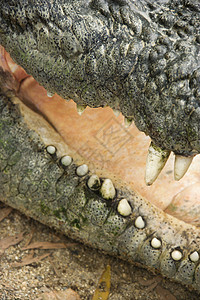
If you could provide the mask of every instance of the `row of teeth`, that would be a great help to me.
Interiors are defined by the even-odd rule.
[[[146,165],[146,169],[145,178],[146,185],[152,185],[153,183],[157,178],[161,171],[164,167],[170,154],[170,151],[166,150],[162,150],[162,149],[156,146],[151,143],[150,147],[149,147]],[[188,169],[193,159],[192,155],[187,157],[179,155],[175,155],[174,172],[174,178],[177,182],[178,181],[184,176]],[[133,121],[132,120],[125,117],[124,118],[124,124],[125,128],[127,128],[131,125]],[[83,115],[82,114],[86,108],[86,106],[78,105],[77,106],[77,111],[79,115]],[[118,117],[120,113],[120,111],[114,109],[113,111],[116,117]]]
[[[78,105],[77,103],[77,113],[81,116],[87,107],[86,105]],[[125,117],[124,118],[124,127],[127,128],[131,125],[133,121],[132,120]],[[113,109],[113,112],[116,117],[118,117],[120,115],[120,111],[115,109]],[[47,91],[47,95],[50,99],[51,98],[56,94]]]
[[[85,110],[87,106],[82,105],[78,105],[77,103],[77,113],[81,116]],[[132,120],[125,117],[124,118],[124,126],[125,128],[129,128],[133,121]],[[118,117],[120,115],[120,111],[115,109],[113,109],[113,112],[116,117]]]
[[[146,164],[146,166],[145,181],[147,185],[151,185],[157,178],[161,171],[164,167],[169,157],[170,153],[171,152],[167,150],[163,150],[152,143],[151,143],[149,147]],[[179,155],[175,155],[174,170],[174,178],[177,182],[178,181],[184,176],[193,160],[193,156],[189,156],[187,157]]]
[[[164,167],[170,154],[170,151],[166,150],[162,150],[162,149],[156,146],[151,143],[150,147],[149,147],[146,165],[145,181],[146,185],[152,185],[153,183],[157,178],[161,171]],[[174,170],[174,178],[177,182],[178,181],[184,176],[188,169],[193,159],[193,156],[189,156],[187,157],[179,155],[175,155]],[[77,103],[77,112],[80,116],[84,112],[87,106],[83,105],[78,105]],[[125,117],[124,118],[124,127],[127,128],[132,124],[132,120]],[[119,110],[113,109],[113,112],[117,118],[119,116],[120,112]],[[53,93],[47,92],[47,96],[49,97],[53,97]]]
[[[99,191],[102,197],[106,200],[113,200],[116,195],[116,191],[114,185],[110,179],[104,179],[102,185],[100,178],[94,174],[89,177],[87,181],[87,186],[93,191]],[[132,207],[127,199],[124,198],[119,200],[117,207],[117,211],[121,216],[125,217],[129,217],[132,213]],[[76,168],[76,174],[81,177],[88,175],[89,169],[86,164],[82,164]],[[137,229],[143,229],[146,227],[146,223],[143,217],[139,215],[135,220],[134,224]],[[65,168],[71,165],[73,161],[71,157],[66,155],[60,159],[61,165]],[[155,249],[160,249],[162,246],[162,242],[159,238],[153,237],[150,242],[151,247]],[[183,257],[182,252],[176,249],[171,252],[171,256],[174,261],[180,261]],[[192,262],[196,262],[200,259],[198,251],[194,251],[188,256]],[[56,147],[52,145],[46,146],[46,151],[52,156],[56,156]]]

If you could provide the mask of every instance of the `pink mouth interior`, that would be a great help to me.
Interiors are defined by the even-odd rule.
[[[111,108],[95,109],[87,108],[81,116],[77,113],[76,104],[72,101],[67,102],[56,94],[51,98],[47,96],[46,90],[41,86],[19,66],[15,64],[3,48],[0,48],[0,67],[11,74],[10,80],[5,80],[4,88],[8,90],[12,90],[19,99],[30,107],[39,112],[49,121],[67,144],[69,152],[73,154],[73,158],[79,157],[79,159],[88,164],[90,170],[105,177],[109,177],[116,181],[129,186],[158,207],[177,218],[189,223],[200,225],[200,158],[196,156],[186,175],[178,182],[174,181],[173,174],[174,155],[172,154],[163,170],[154,184],[149,187],[145,185],[144,178],[147,152],[150,142],[150,138],[139,132],[135,126],[131,125],[128,129],[123,126],[123,117],[121,114],[116,118]],[[45,135],[45,130],[42,121],[36,122],[40,125],[36,129],[40,135]],[[29,113],[29,126],[36,117],[36,113]],[[46,138],[46,144],[52,144],[51,137]],[[39,117],[41,121],[44,118]]]

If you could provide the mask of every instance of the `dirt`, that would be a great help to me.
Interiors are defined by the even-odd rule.
[[[194,292],[189,292],[186,288],[136,266],[131,265],[119,259],[109,256],[71,240],[55,231],[25,216],[14,210],[0,222],[0,241],[6,241],[8,237],[13,236],[13,246],[8,245],[7,249],[1,251],[0,280],[0,299],[41,299],[45,293],[49,293],[53,291],[65,291],[70,288],[76,292],[82,299],[91,299],[97,286],[100,277],[108,264],[111,268],[111,286],[109,296],[109,300],[166,300],[198,300],[200,297]],[[46,249],[34,249],[22,250],[28,245],[39,242],[44,243]],[[58,243],[58,249],[52,249],[52,243]],[[1,203],[0,210],[5,206]],[[20,239],[21,233],[23,233],[23,238]],[[67,248],[62,248],[63,243]],[[28,265],[22,265],[27,261]]]

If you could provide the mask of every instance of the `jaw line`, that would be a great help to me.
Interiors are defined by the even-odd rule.
[[[109,176],[115,183],[119,180],[123,186],[127,186],[135,191],[159,208],[187,222],[192,223],[192,216],[187,215],[182,211],[180,217],[178,212],[174,213],[174,209],[173,198],[178,194],[180,206],[181,206],[179,194],[190,186],[194,189],[193,186],[198,185],[200,178],[199,172],[194,167],[199,164],[200,157],[196,156],[191,168],[180,182],[175,182],[172,173],[174,161],[174,156],[171,154],[170,158],[155,183],[150,187],[145,186],[144,177],[146,160],[150,139],[142,133],[133,125],[127,129],[123,124],[123,115],[116,117],[109,107],[96,109],[87,108],[80,117],[77,112],[76,105],[73,101],[67,102],[56,94],[51,97],[47,97],[47,91],[41,86],[19,66],[13,62],[8,53],[1,46],[0,53],[3,72],[8,71],[11,76],[8,81],[6,88],[14,90],[15,95],[26,104],[22,109],[24,117],[30,128],[39,133],[45,143],[48,143],[54,134],[51,129],[48,139],[44,136],[42,129],[38,127],[38,122],[42,123],[42,121],[36,121],[37,114],[31,114],[26,108],[27,105],[33,110],[45,117],[62,138],[70,151],[74,159],[78,163],[87,163],[91,171],[101,176]],[[63,148],[56,138],[54,142],[61,156]],[[194,218],[194,225],[198,224],[196,216]],[[38,99],[37,103],[32,103],[33,99]]]
[[[154,233],[159,238],[156,243],[160,240],[164,244],[169,260],[172,256],[176,258],[180,255],[179,247],[183,253],[185,259],[189,264],[190,255],[199,249],[199,239],[200,233],[197,227],[185,223],[165,213],[160,209],[156,207],[134,192],[130,182],[125,182],[121,181],[112,174],[104,170],[98,169],[95,163],[95,172],[101,174],[103,176],[109,176],[113,181],[118,191],[125,191],[127,197],[131,197],[130,202],[134,205],[143,217],[144,215],[147,220],[147,228],[144,232],[148,236],[148,240]],[[78,153],[77,149],[72,149],[65,144],[59,134],[46,122],[46,132],[51,128],[50,133],[51,142],[52,140],[54,130],[55,138],[52,143],[57,143],[58,149],[58,155],[62,155],[64,150],[71,153],[77,165],[78,164],[85,163],[86,158],[81,157]],[[47,92],[42,87],[29,76],[25,76],[19,86],[18,89],[14,91],[16,95],[24,100],[27,89],[27,85],[33,87],[37,85],[39,89],[36,93],[35,97]],[[24,104],[20,104],[22,114],[26,120],[28,115],[27,123],[28,123],[32,126],[36,115],[41,118],[37,113],[31,112]],[[68,107],[69,117],[73,114],[77,115],[74,102],[70,102]],[[128,254],[124,253],[119,255],[125,256],[128,255],[127,259],[133,262],[134,258],[129,257],[129,251]],[[48,96],[44,103],[53,103],[54,97],[50,100]],[[41,126],[42,131],[36,130],[42,137],[42,132],[45,132],[45,127]],[[169,277],[175,278],[174,277],[165,273],[165,268],[161,273]],[[50,140],[43,138],[44,143],[47,145]],[[18,98],[14,97],[13,101],[19,104]],[[85,117],[86,124],[89,120],[83,115],[82,123]],[[48,116],[47,119],[52,123],[52,119]],[[34,115],[33,119],[29,118],[30,114]],[[197,283],[194,283],[194,287],[198,289]],[[90,245],[92,245],[91,241],[85,241]],[[183,281],[182,279],[176,277],[176,280]],[[152,192],[152,186],[147,190]],[[78,124],[82,124],[79,117]],[[47,225],[51,225],[46,218]],[[38,128],[38,119],[36,119],[37,126]],[[124,244],[123,237],[122,239],[122,244]],[[62,136],[62,130],[59,130],[61,134]],[[156,184],[153,187],[157,189]],[[30,113],[26,113],[28,109]],[[93,172],[91,164],[90,168]],[[90,114],[93,115],[93,110]],[[53,124],[55,128],[58,127]],[[23,208],[20,209],[25,212]],[[42,122],[44,121],[42,117]],[[74,118],[72,124],[74,123]],[[200,271],[198,270],[198,275]],[[109,107],[108,109],[110,114]]]

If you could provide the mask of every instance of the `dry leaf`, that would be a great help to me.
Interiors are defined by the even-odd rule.
[[[107,265],[106,269],[104,271],[101,276],[100,280],[99,280],[97,289],[96,289],[94,294],[92,300],[107,300],[109,296],[111,282],[110,284],[111,279],[111,276],[110,265]]]
[[[58,249],[67,248],[67,247],[76,245],[76,243],[67,243],[69,244],[64,243],[60,243],[46,242],[34,242],[27,246],[22,248],[22,250],[33,249]]]
[[[76,292],[71,289],[67,289],[66,291],[54,291],[43,293],[39,299],[44,300],[81,300],[79,296]]]
[[[13,209],[9,207],[4,208],[0,209],[0,222],[10,214]]]
[[[17,262],[12,265],[14,267],[19,267],[32,264],[32,263],[36,263],[49,256],[50,254],[51,253],[47,253],[43,255],[35,257],[33,257],[33,251],[32,253],[28,255],[21,260],[21,262]]]
[[[24,239],[23,234],[25,233],[20,233],[18,234],[14,235],[16,236],[11,236],[4,238],[0,240],[0,251],[3,252],[3,251],[11,246],[16,245],[21,242]]]
[[[161,276],[158,276],[154,277],[150,279],[146,280],[142,278],[139,278],[139,282],[141,285],[149,287],[150,286],[155,283],[157,283],[157,284],[162,281],[162,277]]]
[[[169,291],[168,290],[163,288],[164,287],[158,286],[156,288],[156,292],[159,296],[161,300],[176,300],[176,297]]]
[[[162,277],[160,276],[155,276],[157,277],[152,277],[154,278],[147,280],[142,279],[144,278],[140,278],[139,283],[140,281],[140,284],[148,288],[145,289],[146,292],[150,292],[154,290],[162,280]]]

